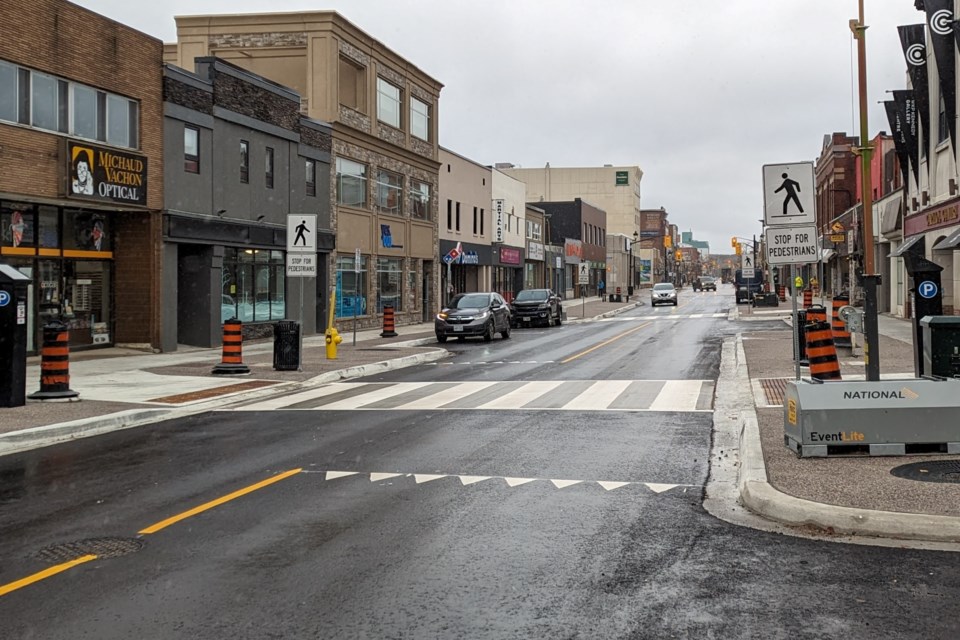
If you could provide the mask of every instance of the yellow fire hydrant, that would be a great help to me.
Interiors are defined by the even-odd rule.
[[[331,288],[329,317],[328,326],[325,332],[326,354],[326,359],[337,359],[337,346],[343,341],[334,325],[334,315],[336,296],[336,288]]]

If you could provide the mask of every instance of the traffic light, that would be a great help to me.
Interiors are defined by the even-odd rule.
[[[675,253],[675,259],[678,261],[682,260],[683,256],[682,251],[678,250]]]
[[[671,236],[667,235],[665,236],[664,237],[664,247],[668,249],[672,247],[672,240]]]
[[[734,245],[736,256],[740,256],[742,252],[742,246],[738,243]]]
[[[731,247],[736,248],[738,244],[737,239],[736,237],[731,237]]]

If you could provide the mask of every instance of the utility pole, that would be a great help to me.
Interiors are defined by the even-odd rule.
[[[858,20],[851,20],[849,24],[858,45],[859,95],[860,123],[860,146],[858,150],[860,156],[862,181],[861,185],[863,218],[863,283],[865,298],[864,328],[865,332],[864,356],[866,367],[866,380],[871,381],[879,381],[879,343],[877,289],[881,279],[875,268],[873,229],[871,161],[873,151],[869,136],[868,121],[866,53],[866,29],[864,13],[864,0],[859,0],[859,11]]]

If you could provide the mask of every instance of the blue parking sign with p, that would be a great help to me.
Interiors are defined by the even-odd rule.
[[[10,303],[11,298],[10,293],[4,290],[0,290],[0,307],[3,307]]]
[[[918,285],[917,290],[920,296],[926,299],[932,299],[938,294],[938,287],[933,281],[923,281]]]

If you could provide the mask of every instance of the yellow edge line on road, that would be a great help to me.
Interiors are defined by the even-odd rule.
[[[561,361],[560,364],[565,364],[590,353],[598,349],[635,332],[653,323],[651,322],[647,322],[638,326],[590,348],[586,350]]]
[[[47,578],[68,570],[78,565],[97,559],[98,556],[90,554],[82,556],[73,560],[51,567],[17,581],[0,586],[0,597],[19,589]]]
[[[173,524],[260,489],[285,479],[291,476],[301,473],[302,469],[298,468],[283,473],[229,494],[159,522],[138,532],[140,534],[151,534],[159,531]]]

